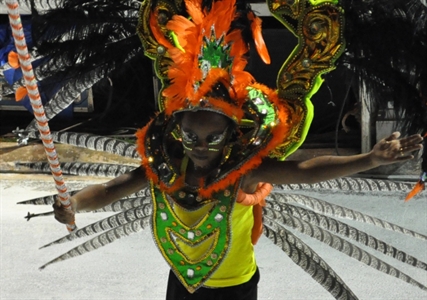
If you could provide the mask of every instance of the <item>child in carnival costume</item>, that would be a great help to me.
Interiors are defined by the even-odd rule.
[[[142,1],[137,30],[147,56],[154,60],[156,74],[163,84],[158,101],[159,113],[137,134],[142,166],[105,184],[85,188],[71,198],[73,211],[98,209],[142,188],[149,187],[152,199],[153,211],[151,219],[154,239],[162,255],[171,268],[166,299],[257,299],[256,287],[259,277],[253,247],[262,232],[262,207],[274,184],[311,183],[361,172],[378,166],[412,159],[414,151],[421,149],[422,138],[418,133],[399,140],[399,133],[395,133],[376,144],[371,152],[347,157],[320,157],[302,162],[284,160],[303,143],[313,116],[313,107],[309,99],[322,84],[321,75],[334,69],[336,61],[345,51],[345,17],[348,13],[338,1],[269,1],[268,5],[273,14],[300,38],[299,45],[278,74],[278,89],[274,90],[256,82],[245,69],[251,38],[263,62],[269,63],[270,59],[261,34],[261,23],[245,1],[226,0],[209,2],[200,0],[170,1]],[[321,283],[336,297],[357,298],[346,285],[329,267],[317,265],[331,275]],[[56,203],[54,207],[57,220],[67,223],[74,215]],[[348,60],[357,58],[344,56]]]
[[[153,197],[153,231],[157,246],[180,282],[192,293],[201,287],[220,288],[240,285],[252,280],[257,269],[252,248],[262,231],[261,206],[272,187],[270,183],[289,182],[283,178],[272,180],[263,172],[281,176],[286,165],[272,167],[271,158],[283,160],[299,146],[304,139],[313,114],[309,96],[321,85],[320,75],[333,69],[335,61],[343,51],[344,41],[342,34],[344,24],[342,8],[330,2],[311,7],[303,15],[314,33],[303,35],[308,40],[283,73],[300,79],[299,80],[279,79],[280,90],[276,91],[255,82],[251,74],[245,71],[248,44],[244,41],[241,30],[232,26],[244,11],[236,11],[235,1],[217,1],[203,8],[200,0],[189,0],[184,3],[189,16],[178,15],[164,2],[148,9],[143,3],[139,29],[139,33],[147,55],[155,60],[156,70],[164,85],[159,101],[161,113],[137,134],[139,151]],[[201,111],[204,118],[213,118],[212,114],[218,114],[228,121],[213,133],[213,140],[204,145],[196,126],[204,127],[207,119],[196,117]],[[260,32],[260,20],[248,9],[247,15],[257,50],[264,62],[269,63],[270,59]],[[328,34],[320,38],[326,44],[321,47],[315,38],[322,30]],[[325,21],[329,24],[327,29],[319,28]],[[259,178],[268,179],[269,183],[259,182]],[[194,179],[188,176],[192,170]],[[247,235],[252,230],[251,240]],[[364,168],[373,166],[368,163]]]

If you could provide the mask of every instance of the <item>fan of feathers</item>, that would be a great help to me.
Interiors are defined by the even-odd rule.
[[[336,299],[358,299],[351,289],[351,283],[345,283],[320,255],[305,242],[303,236],[312,238],[378,271],[396,278],[427,292],[423,278],[418,280],[405,273],[402,269],[420,269],[427,272],[427,263],[405,251],[400,249],[389,239],[382,240],[381,236],[393,236],[397,240],[409,240],[411,244],[426,244],[427,236],[425,232],[417,232],[399,225],[355,209],[337,204],[357,194],[368,197],[385,199],[384,195],[398,194],[402,196],[412,188],[412,183],[379,179],[348,177],[312,184],[277,185],[267,199],[263,212],[264,235],[288,255],[290,259],[306,272]],[[42,247],[43,248],[84,238],[83,242],[40,267],[42,269],[52,264],[85,254],[144,229],[150,230],[152,206],[149,189],[143,189],[95,212],[113,212],[112,215],[75,231]],[[81,133],[52,133],[56,142],[119,155],[125,157],[138,159],[134,144],[111,138]],[[116,164],[103,164],[74,162],[61,164],[64,175],[115,177],[132,170],[136,166]],[[57,194],[45,196],[17,203],[23,205],[52,205]],[[40,172],[49,172],[49,164],[42,162],[16,164]],[[423,201],[419,196],[412,201]],[[407,267],[401,268],[404,263]]]

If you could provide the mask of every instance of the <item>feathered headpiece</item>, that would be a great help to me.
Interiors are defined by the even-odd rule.
[[[149,16],[149,34],[152,34],[158,43],[157,50],[164,54],[170,60],[167,71],[168,82],[165,86],[161,98],[160,110],[165,110],[166,116],[184,109],[195,109],[199,108],[217,110],[235,120],[240,120],[243,116],[242,106],[247,96],[247,87],[254,83],[254,78],[245,69],[247,62],[245,56],[248,52],[248,44],[243,38],[241,29],[232,26],[242,13],[251,16],[254,25],[258,51],[262,54],[266,62],[269,62],[269,57],[260,33],[260,22],[251,11],[236,11],[236,1],[214,1],[210,7],[202,7],[202,0],[190,0],[185,2],[185,6],[188,16],[175,14],[164,24],[158,21],[168,17],[164,6],[160,4],[153,9]],[[222,95],[214,97],[209,95],[216,84],[222,84]],[[139,32],[144,44],[147,39],[147,31],[141,23]]]
[[[183,178],[175,175],[179,173],[168,161],[167,154],[155,153],[158,148],[154,141],[147,138],[155,133],[154,124],[173,123],[173,115],[183,111],[207,110],[222,114],[233,120],[238,128],[245,126],[245,134],[240,133],[240,137],[233,147],[233,151],[212,185],[208,183],[200,192],[206,196],[232,182],[259,164],[262,158],[268,155],[278,146],[287,142],[296,123],[288,103],[280,100],[276,91],[255,82],[251,74],[245,71],[247,61],[245,56],[249,50],[249,44],[244,38],[245,25],[252,34],[257,49],[264,61],[269,63],[269,56],[260,32],[260,21],[245,3],[244,9],[238,9],[235,0],[215,1],[208,7],[202,7],[202,0],[186,0],[185,7],[188,15],[173,13],[180,8],[172,9],[170,3],[160,2],[157,6],[151,7],[149,13],[144,12],[149,9],[142,6],[139,33],[147,54],[157,61],[154,65],[161,66],[157,73],[162,80],[164,87],[159,98],[159,108],[163,113],[139,133],[139,149],[149,178],[162,185],[165,190],[173,191],[181,186]],[[174,127],[165,127],[156,129],[162,132],[173,132]],[[242,19],[247,22],[242,27]]]

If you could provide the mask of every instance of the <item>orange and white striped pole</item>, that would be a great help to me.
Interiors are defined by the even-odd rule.
[[[38,87],[33,70],[26,42],[21,19],[19,12],[19,5],[17,0],[6,0],[8,12],[9,20],[11,26],[15,44],[26,87],[31,104],[44,147],[50,167],[61,204],[67,209],[71,209],[70,196],[62,176],[62,172],[51,134],[38,89]],[[76,229],[76,226],[73,221],[71,224],[67,224],[67,228],[70,232]]]

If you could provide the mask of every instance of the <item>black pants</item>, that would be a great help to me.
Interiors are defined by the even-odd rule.
[[[185,287],[180,282],[172,271],[170,271],[168,282],[166,300],[236,300],[257,300],[257,286],[260,276],[258,268],[256,272],[248,282],[239,285],[221,288],[207,288],[201,287],[194,294],[189,293]]]

